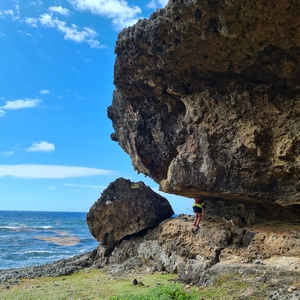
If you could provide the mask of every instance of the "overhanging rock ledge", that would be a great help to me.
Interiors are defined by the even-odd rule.
[[[108,109],[108,116],[112,120],[115,133],[111,136],[130,156],[135,170],[149,176],[159,184],[162,191],[188,197],[207,196],[240,201],[257,201],[261,203],[275,203],[285,206],[300,203],[300,106],[299,102],[300,82],[299,56],[300,52],[300,6],[297,0],[283,1],[232,1],[228,0],[204,1],[173,0],[164,8],[152,14],[149,20],[143,19],[120,33],[115,49],[117,55],[114,76],[116,89],[114,93],[112,104]]]

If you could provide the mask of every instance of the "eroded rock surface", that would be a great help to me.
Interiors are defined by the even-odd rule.
[[[116,132],[111,136],[130,156],[135,169],[154,179],[163,191],[188,197],[208,196],[240,200],[256,200],[268,203],[277,203],[283,206],[300,203],[300,84],[300,25],[299,21],[300,7],[297,0],[283,1],[233,1],[173,0],[165,8],[153,13],[149,20],[140,20],[137,24],[121,31],[116,46],[115,81],[116,89],[108,115]]]
[[[230,280],[237,280],[246,284],[247,288],[240,291],[239,297],[234,296],[229,299],[291,299],[300,295],[299,277],[300,273],[300,229],[299,224],[280,225],[276,222],[271,222],[263,226],[251,226],[243,227],[235,225],[226,224],[222,219],[209,216],[201,222],[200,230],[196,232],[192,231],[193,216],[184,215],[178,217],[165,220],[157,227],[148,231],[145,236],[133,237],[118,244],[110,254],[105,254],[105,247],[99,245],[96,265],[101,268],[107,269],[112,276],[124,276],[128,277],[158,271],[178,274],[178,281],[195,286],[209,286],[215,283],[220,276],[226,276]]]
[[[228,224],[220,218],[211,215],[209,208],[207,216],[202,221],[198,232],[192,231],[193,216],[187,215],[181,215],[176,218],[169,218],[161,222],[157,227],[149,229],[142,235],[134,235],[113,246],[109,254],[105,245],[99,244],[98,248],[87,254],[41,266],[20,269],[0,270],[0,285],[4,284],[7,289],[12,284],[17,284],[21,278],[33,278],[39,276],[58,276],[70,274],[83,268],[99,268],[107,271],[107,277],[116,278],[120,277],[128,279],[139,278],[146,274],[157,271],[178,274],[178,281],[189,286],[196,286],[202,289],[214,285],[221,281],[232,282],[240,287],[237,293],[225,297],[224,299],[278,299],[293,299],[298,300],[300,296],[300,229],[299,222],[280,224],[274,220],[262,225],[243,226]]]
[[[86,218],[91,234],[102,244],[106,246],[111,246],[128,236],[138,233],[144,230],[158,225],[160,222],[174,214],[173,210],[167,199],[156,193],[142,182],[135,183],[123,178],[118,178],[107,187],[103,192],[101,196],[90,209]]]

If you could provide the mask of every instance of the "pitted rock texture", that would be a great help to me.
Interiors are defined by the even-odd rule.
[[[108,246],[112,246],[126,237],[141,232],[146,229],[156,226],[162,221],[175,213],[167,199],[156,193],[142,182],[135,183],[123,178],[118,178],[107,187],[103,192],[101,196],[93,205],[88,213],[86,218],[91,234],[103,245]]]
[[[208,214],[213,217],[219,217],[224,218],[228,220],[232,219],[234,224],[240,226],[246,226],[250,225],[259,224],[262,226],[267,223],[275,220],[279,227],[285,226],[286,227],[285,223],[290,224],[300,224],[300,210],[299,205],[296,205],[284,207],[278,204],[265,203],[259,202],[240,202],[236,200],[226,200],[218,198],[210,199],[205,199]]]
[[[192,230],[193,217],[188,215],[181,215],[176,218],[170,218],[160,223],[158,227],[148,230],[146,235],[124,240],[116,246],[109,254],[105,254],[105,247],[99,243],[96,266],[107,269],[111,276],[123,276],[130,277],[158,271],[178,274],[178,282],[199,286],[209,286],[217,282],[219,277],[226,276],[229,280],[237,280],[246,284],[246,288],[242,286],[239,294],[225,299],[289,299],[284,297],[299,295],[300,291],[299,279],[300,269],[300,254],[299,223],[284,227],[273,221],[260,226],[241,227],[237,225],[228,225],[222,219],[213,217],[209,215],[201,221],[200,229],[196,232]],[[279,298],[272,298],[275,294]]]
[[[245,0],[241,1],[221,0],[212,1],[196,0],[173,0],[164,8],[152,14],[149,20],[143,19],[120,33],[115,49],[116,57],[114,81],[116,88],[108,113],[115,131],[111,136],[130,156],[135,170],[152,178],[159,184],[162,191],[188,197],[205,196],[251,201],[271,202],[286,206],[300,203],[300,87],[300,55],[300,7],[297,0],[281,1]]]

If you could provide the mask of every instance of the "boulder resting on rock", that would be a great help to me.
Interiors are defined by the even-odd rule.
[[[123,239],[123,238],[134,234],[157,225],[165,219],[172,216],[174,212],[168,200],[155,192],[141,181],[136,183],[130,181],[123,178],[118,178],[107,187],[103,192],[101,196],[93,205],[88,213],[86,218],[91,234],[103,245],[111,246]]]

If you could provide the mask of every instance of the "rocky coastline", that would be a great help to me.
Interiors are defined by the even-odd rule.
[[[279,227],[276,222],[243,227],[236,225],[230,225],[220,218],[208,216],[202,223],[198,232],[192,231],[193,215],[180,215],[176,218],[168,218],[155,227],[147,230],[144,234],[137,234],[119,242],[109,254],[105,251],[105,247],[99,244],[98,248],[86,254],[40,266],[5,270],[0,270],[0,284],[7,286],[18,283],[21,278],[30,278],[44,276],[50,276],[54,277],[71,274],[85,268],[94,268],[107,271],[110,277],[127,277],[136,274],[150,274],[157,271],[177,274],[177,281],[186,285],[204,288],[213,285],[220,276],[228,276],[228,280],[237,279],[246,284],[247,288],[242,290],[239,299],[299,299],[300,295],[300,226],[290,224],[288,227]]]
[[[170,219],[173,211],[167,201],[141,182],[135,183],[121,178],[112,183],[91,208],[87,220],[91,233],[100,243],[95,250],[86,254],[36,267],[0,271],[0,284],[17,284],[21,278],[68,275],[83,268],[95,268],[106,271],[112,277],[127,277],[133,274],[150,274],[157,271],[177,274],[177,281],[186,285],[204,288],[217,284],[220,277],[244,283],[236,299],[300,299],[300,151],[300,124],[299,77],[300,39],[299,6],[296,0],[271,2],[261,1],[170,1],[165,8],[153,13],[149,20],[144,19],[120,32],[115,50],[116,58],[114,78],[116,88],[108,114],[114,129],[111,138],[130,156],[134,170],[153,179],[163,192],[191,198],[203,197],[207,205],[207,217],[203,219],[199,230],[193,230],[193,216],[184,214]]]
[[[19,284],[20,279],[24,278],[47,277],[55,277],[73,274],[73,273],[82,269],[92,267],[96,259],[97,255],[97,251],[96,249],[87,253],[61,260],[58,260],[51,263],[35,266],[20,268],[8,269],[0,270],[0,283],[8,286],[12,284]]]

